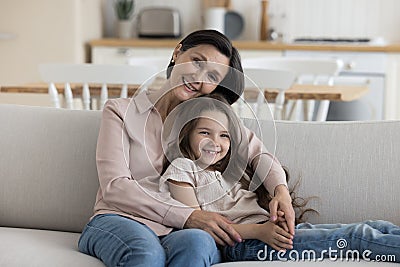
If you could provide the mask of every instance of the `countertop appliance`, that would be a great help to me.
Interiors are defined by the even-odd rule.
[[[365,120],[384,120],[384,114],[385,78],[385,69],[387,58],[386,53],[376,52],[371,52],[365,53],[361,52],[311,51],[294,51],[286,51],[285,56],[292,57],[306,57],[329,58],[335,58],[343,60],[344,64],[344,68],[334,80],[334,84],[355,85],[367,85],[369,89],[368,93],[357,100],[346,102],[339,102],[331,101],[330,104],[327,119],[329,121],[342,121]]]
[[[172,8],[162,7],[157,8],[146,8],[139,11],[137,25],[138,37],[155,38],[177,38],[181,36],[181,20],[180,15],[178,10]]]

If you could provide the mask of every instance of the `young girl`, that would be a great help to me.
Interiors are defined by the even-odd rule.
[[[357,256],[361,259],[373,260],[382,255],[394,255],[392,261],[400,262],[400,227],[384,221],[368,221],[356,224],[312,225],[308,223],[297,224],[294,237],[288,232],[283,212],[279,213],[280,217],[276,224],[270,221],[268,211],[260,206],[262,198],[267,197],[248,190],[248,184],[252,178],[246,170],[246,164],[239,156],[246,147],[246,134],[238,119],[228,105],[218,96],[207,96],[187,101],[174,112],[164,134],[168,136],[164,172],[159,185],[160,191],[165,192],[169,190],[173,198],[188,206],[204,210],[218,212],[234,222],[233,226],[245,240],[232,247],[226,245],[222,249],[225,261],[257,260],[295,260],[308,259],[313,260],[325,258],[337,259]],[[344,241],[349,243],[346,247],[341,246],[339,242]]]

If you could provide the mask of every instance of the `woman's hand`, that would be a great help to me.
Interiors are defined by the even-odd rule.
[[[288,188],[284,185],[278,185],[275,189],[275,195],[269,204],[270,212],[270,221],[274,223],[278,221],[278,209],[284,213],[284,217],[290,234],[293,235],[295,234],[295,213],[292,204],[291,205],[292,200],[289,194]]]
[[[222,245],[228,245],[233,246],[237,242],[242,242],[242,238],[231,225],[233,223],[223,216],[216,213],[200,210],[194,210],[187,220],[183,228],[194,228],[201,229],[209,233],[213,237],[217,244]]]
[[[258,226],[259,227],[258,232],[258,239],[263,242],[267,244],[275,250],[278,251],[289,249],[293,248],[292,243],[293,245],[293,236],[278,225],[269,221],[265,223]]]

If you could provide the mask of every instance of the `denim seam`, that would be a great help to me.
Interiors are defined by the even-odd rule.
[[[113,233],[109,231],[104,230],[100,228],[88,225],[86,226],[89,228],[90,228],[101,231],[102,232],[109,234],[116,238],[118,240],[131,251],[131,250],[130,246],[126,244],[127,243],[123,241],[123,240]]]
[[[380,246],[384,245],[385,247],[400,248],[400,246],[385,244],[379,243],[375,241],[368,240],[364,238],[358,236],[354,234],[354,235],[351,236],[351,238],[355,238],[365,242],[370,243],[376,245],[380,245]]]
[[[125,265],[124,261],[125,263],[125,259],[133,255],[133,254],[134,253],[130,252],[124,256],[119,262],[117,266],[117,267],[119,266],[123,266]]]

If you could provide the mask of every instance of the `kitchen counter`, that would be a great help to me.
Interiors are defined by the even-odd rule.
[[[400,52],[400,44],[375,45],[373,44],[347,44],[340,43],[334,44],[328,43],[330,44],[315,43],[311,44],[301,43],[286,43],[262,41],[233,41],[234,46],[240,50],[242,49],[247,50],[276,50],[280,51],[285,50],[304,50],[327,51],[346,51],[369,52]],[[167,47],[174,48],[181,39],[123,39],[107,38],[105,39],[99,39],[90,41],[89,44],[92,47],[96,46],[117,47],[139,47],[156,48]]]

